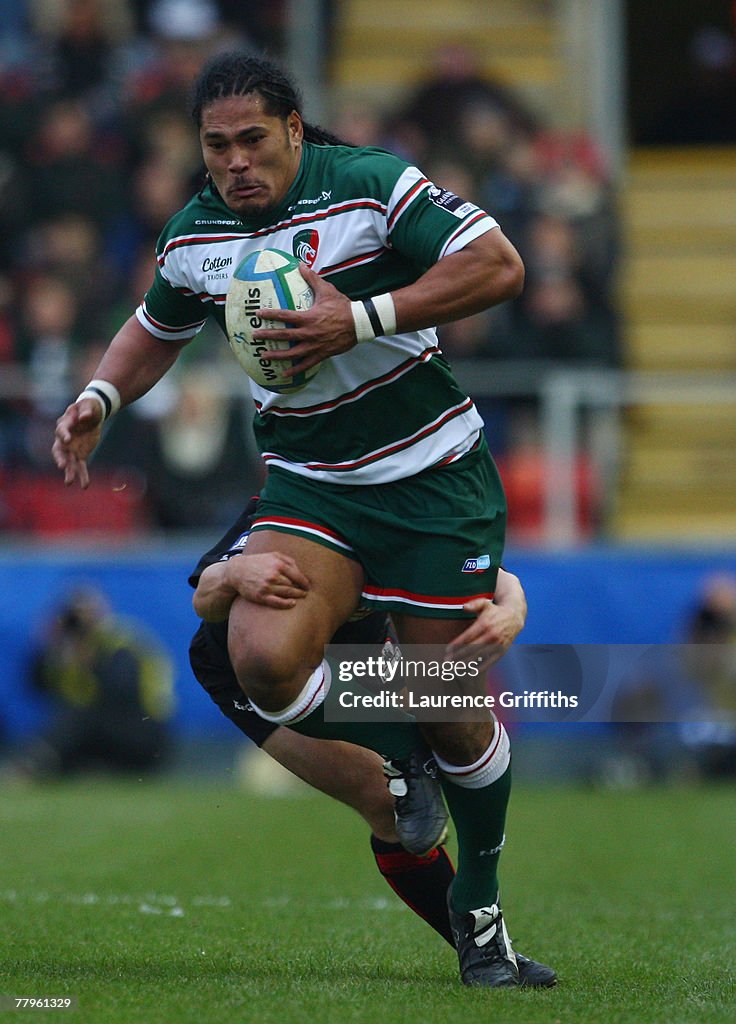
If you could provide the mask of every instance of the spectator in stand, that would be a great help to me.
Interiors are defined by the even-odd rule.
[[[31,48],[31,33],[28,6],[25,0],[0,0],[0,23],[2,30],[0,37],[0,68],[5,68],[18,66],[28,59]]]
[[[140,135],[141,153],[140,163],[154,162],[161,166],[167,165],[169,170],[187,178],[190,190],[194,187],[199,188],[202,182],[202,166],[201,153],[191,139],[191,133],[188,120],[179,113],[164,110],[148,119],[145,132]]]
[[[533,212],[567,223],[572,231],[572,247],[576,254],[577,274],[586,296],[587,303],[609,317],[613,317],[613,292],[619,245],[614,196],[600,154],[588,136],[547,131],[539,134],[535,142],[541,171]]]
[[[27,64],[9,62],[4,64],[0,58],[0,260],[4,269],[9,269],[17,256],[17,240],[20,233],[24,230],[33,211],[33,199],[28,190],[27,147],[28,141],[35,129],[40,113],[41,103],[34,75]]]
[[[612,361],[614,348],[610,334],[610,325],[588,309],[581,285],[569,271],[543,273],[531,280],[525,291],[522,303],[523,316],[513,332],[514,357],[534,361],[562,363],[579,366],[607,364]]]
[[[477,107],[494,110],[509,118],[513,125],[528,130],[533,127],[534,120],[513,91],[485,74],[480,67],[478,56],[472,49],[461,45],[451,44],[441,48],[436,55],[432,76],[417,88],[391,121],[392,133],[420,164],[426,165],[429,158],[438,154],[438,150],[444,155],[454,158],[461,149],[463,115]]]
[[[135,135],[146,132],[150,119],[163,111],[173,112],[178,116],[187,108],[192,84],[205,59],[215,51],[236,44],[242,49],[243,39],[236,40],[225,30],[214,0],[154,0],[148,8],[147,25],[149,34],[143,40],[142,53],[124,88],[124,110],[129,126],[129,134]]]
[[[12,385],[19,383],[19,369],[16,333],[13,315],[14,287],[10,277],[0,276],[0,379]],[[5,467],[15,464],[20,459],[23,445],[23,405],[14,394],[0,392],[0,474]],[[0,524],[2,521],[2,502],[0,502]]]
[[[618,363],[618,332],[612,293],[617,244],[611,192],[599,154],[588,137],[543,129],[513,93],[483,74],[471,49],[453,45],[441,49],[432,79],[418,88],[391,123],[393,141],[424,161],[433,179],[440,185],[496,211],[505,231],[516,243],[527,267],[526,299],[512,306],[450,325],[441,332],[442,349],[451,358],[466,357],[613,365]],[[462,164],[457,163],[457,153],[462,152]]]
[[[42,439],[55,419],[59,408],[66,396],[73,397],[73,360],[79,311],[74,293],[62,279],[49,275],[41,275],[30,280],[24,289],[21,301],[21,323],[19,337],[20,356],[27,370],[29,389],[28,415],[25,423],[24,440],[24,454],[31,462],[45,466],[50,465]]]
[[[23,255],[23,262],[19,268],[21,278],[38,274],[48,274],[63,281],[74,294],[79,307],[78,338],[83,343],[97,337],[107,321],[107,310],[119,292],[121,282],[111,262],[103,251],[101,227],[84,214],[63,213],[34,227],[27,233]]]
[[[108,234],[106,241],[106,247],[113,264],[121,275],[128,279],[133,277],[140,254],[145,254],[150,275],[161,224],[166,223],[173,214],[183,206],[191,192],[189,176],[181,171],[174,162],[154,154],[143,161],[134,172],[131,191],[132,197],[131,210],[126,212]]]
[[[496,164],[488,167],[480,174],[479,195],[481,204],[497,210],[512,237],[522,240],[528,228],[528,223],[535,209],[537,190],[543,174],[539,154],[534,137],[530,132],[519,129],[509,136],[505,148],[500,152]]]
[[[79,100],[55,100],[45,110],[36,131],[28,142],[27,153],[28,194],[32,199],[32,212],[36,220],[49,219],[63,211],[79,213],[93,217],[99,224],[107,224],[124,209],[126,183],[119,153],[98,144],[94,121],[87,106]]]
[[[505,304],[463,319],[443,325],[439,328],[438,335],[443,353],[451,360],[462,359],[483,358],[488,355],[493,338],[498,332],[507,333],[511,307]],[[438,186],[474,202],[478,202],[478,183],[464,160],[442,158],[429,162],[426,172],[431,180]],[[485,420],[492,411],[483,407],[482,414]]]
[[[519,129],[515,128],[508,112],[493,102],[486,99],[479,99],[467,104],[460,112],[458,127],[463,162],[478,183],[488,174],[501,167]]]
[[[14,298],[14,289],[11,280],[5,276],[0,276],[0,367],[13,363],[17,357],[14,326],[12,320],[11,309]]]
[[[572,223],[562,218],[542,214],[531,218],[525,239],[521,246],[526,256],[527,280],[524,294],[516,309],[516,318],[512,332],[505,340],[511,343],[514,351],[505,351],[499,346],[495,353],[511,358],[583,365],[617,365],[617,338],[615,321],[603,295],[596,300],[590,282],[596,276],[587,269]]]
[[[115,49],[130,38],[133,22],[127,0],[30,0],[35,36],[42,41],[40,57],[46,67],[51,90],[56,97],[80,99],[103,109],[111,100],[111,67],[114,63]]]
[[[386,130],[382,117],[368,100],[345,102],[337,112],[335,119],[335,132],[336,136],[355,146],[374,146],[386,149],[390,144],[386,138]]]
[[[141,424],[147,435],[142,466],[148,483],[148,502],[155,524],[164,529],[201,529],[212,526],[225,527],[238,513],[243,493],[253,486],[254,480],[261,480],[263,472],[252,441],[249,417],[242,414],[241,406],[219,392],[211,369],[195,362],[177,378],[177,398],[167,413],[148,425]]]

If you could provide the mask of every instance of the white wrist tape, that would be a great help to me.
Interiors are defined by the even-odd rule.
[[[110,382],[96,378],[88,384],[78,397],[76,401],[88,398],[94,399],[101,405],[103,423],[119,410],[121,405],[121,397],[117,388]]]
[[[357,341],[361,342],[373,340],[378,336],[389,336],[396,333],[397,325],[394,302],[390,293],[386,293],[364,300],[351,302],[351,309],[354,321]]]

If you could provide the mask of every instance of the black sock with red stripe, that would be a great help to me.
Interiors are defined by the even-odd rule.
[[[379,871],[402,901],[433,928],[454,948],[450,926],[446,898],[447,890],[455,875],[455,870],[449,857],[443,847],[436,848],[426,858],[409,853],[398,843],[387,843],[371,835],[371,846]]]

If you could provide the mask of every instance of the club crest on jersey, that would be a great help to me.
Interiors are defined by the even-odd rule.
[[[490,556],[486,554],[472,558],[466,559],[461,571],[464,573],[481,573],[490,568],[491,562]]]
[[[317,230],[313,229],[306,229],[297,233],[293,240],[293,253],[296,258],[304,262],[311,268],[316,259],[319,245],[319,235]]]

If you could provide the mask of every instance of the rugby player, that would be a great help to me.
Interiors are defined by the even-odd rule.
[[[88,484],[87,460],[98,443],[103,418],[147,392],[168,370],[211,314],[224,329],[225,283],[210,267],[235,267],[251,252],[266,247],[302,253],[307,235],[310,263],[301,270],[316,299],[309,311],[259,311],[288,325],[268,337],[293,342],[294,374],[320,364],[320,370],[298,394],[278,394],[250,383],[256,406],[254,433],[269,474],[249,542],[249,553],[289,556],[310,581],[309,592],[286,611],[237,596],[230,607],[228,638],[231,663],[251,704],[264,719],[318,738],[335,734],[324,721],[324,646],[362,604],[391,613],[401,645],[439,645],[451,651],[474,641],[479,622],[471,618],[492,598],[505,535],[506,502],[474,402],[459,388],[437,345],[436,325],[473,314],[520,294],[525,270],[516,251],[491,215],[426,179],[419,169],[384,151],[347,146],[303,121],[300,99],[289,77],[273,63],[234,52],[213,57],[197,78],[193,111],[209,179],[201,190],[166,226],[159,240],[156,276],[141,305],[113,339],[87,388],[59,419],[52,453],[67,483]],[[483,721],[421,724],[439,767],[442,790],[458,836],[458,867],[448,904],[464,984],[488,987],[515,987],[521,980],[498,897],[498,868],[511,780],[509,739],[503,727],[491,714]],[[408,723],[352,723],[351,737],[395,760],[411,756],[416,732]]]

